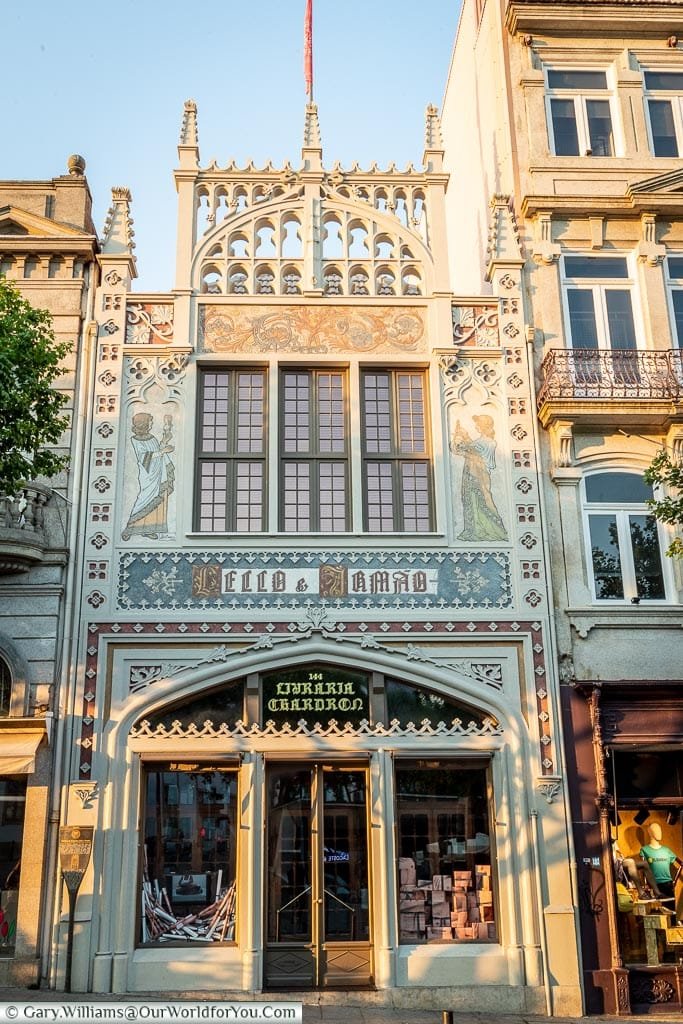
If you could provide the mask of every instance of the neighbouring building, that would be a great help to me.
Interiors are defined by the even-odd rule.
[[[116,188],[102,239],[87,414],[81,558],[73,592],[81,595],[78,659],[68,689],[63,824],[95,827],[93,856],[77,902],[73,988],[95,992],[377,990],[385,1003],[488,1011],[578,1013],[582,1005],[555,649],[546,580],[533,389],[527,345],[520,240],[509,201],[496,199],[484,226],[490,234],[485,295],[465,274],[453,299],[445,229],[446,175],[438,114],[428,108],[423,169],[324,167],[316,106],[307,106],[301,166],[200,166],[195,104],[186,103],[179,147],[177,278],[171,293],[134,293],[129,193]],[[63,985],[67,902],[63,893],[59,953],[49,983]],[[472,254],[465,221],[450,245]]]
[[[58,386],[68,396],[67,411],[72,424],[60,444],[74,456],[68,470],[51,481],[31,481],[18,495],[0,495],[0,985],[34,985],[50,968],[59,810],[59,786],[52,786],[55,751],[59,752],[62,724],[58,695],[68,675],[73,606],[65,596],[73,581],[69,551],[74,547],[77,525],[70,510],[78,499],[81,468],[76,454],[83,442],[78,413],[84,372],[81,356],[86,347],[87,326],[92,313],[96,282],[96,234],[91,217],[91,199],[81,156],[70,157],[67,174],[45,181],[0,181],[0,274],[8,278],[32,305],[50,310],[57,339],[73,344]]]
[[[517,216],[523,262],[522,317],[535,368],[548,543],[551,567],[578,889],[586,1011],[610,1013],[682,1008],[683,890],[677,875],[683,856],[683,636],[681,632],[682,565],[664,556],[671,536],[651,517],[643,472],[663,445],[678,460],[683,454],[683,102],[683,7],[679,2],[626,0],[465,0],[443,110],[451,279],[456,290],[498,292],[487,266],[486,243],[490,196],[508,196]],[[650,861],[667,860],[658,880],[665,903],[645,903],[624,870],[638,871],[642,848]]]

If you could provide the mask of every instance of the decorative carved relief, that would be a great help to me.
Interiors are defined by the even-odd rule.
[[[498,348],[500,344],[498,329],[498,305],[464,306],[452,305],[453,340],[455,345],[484,348]]]
[[[174,308],[172,304],[136,303],[128,303],[126,309],[126,333],[125,340],[127,344],[149,345],[156,344],[171,344],[174,339]]]
[[[275,352],[304,353],[393,351],[398,352],[415,352],[425,350],[425,313],[420,307],[380,307],[376,308],[305,306],[285,306],[279,307],[250,305],[246,306],[201,306],[200,311],[199,342],[204,351],[227,352]]]

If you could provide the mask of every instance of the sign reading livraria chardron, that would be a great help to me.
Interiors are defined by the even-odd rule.
[[[511,607],[512,601],[509,555],[498,551],[446,551],[391,552],[211,551],[124,552],[119,561],[118,604],[121,609],[190,609],[195,608],[290,609],[303,608],[323,602],[335,608],[372,608],[376,609],[445,608],[482,609]]]
[[[303,717],[310,723],[333,720],[356,723],[369,718],[369,697],[368,678],[364,674],[325,666],[313,666],[308,668],[279,671],[264,676],[261,685],[263,721],[271,720],[278,724],[295,721]]]

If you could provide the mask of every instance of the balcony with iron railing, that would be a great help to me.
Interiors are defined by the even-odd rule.
[[[42,561],[46,544],[44,509],[50,495],[50,491],[33,482],[11,497],[0,494],[0,574],[24,572]]]
[[[548,351],[541,367],[541,385],[538,395],[538,414],[543,427],[558,419],[594,423],[617,423],[624,419],[628,424],[661,427],[673,421],[683,419],[683,352],[679,349],[664,351],[575,349],[563,349]]]

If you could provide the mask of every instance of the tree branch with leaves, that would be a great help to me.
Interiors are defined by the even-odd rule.
[[[55,340],[51,317],[48,311],[34,308],[9,281],[0,276],[0,494],[13,496],[28,482],[40,476],[51,478],[68,464],[68,454],[54,451],[69,423],[69,417],[60,414],[68,399],[53,387],[62,372],[61,363],[71,349],[71,344]]]
[[[655,518],[661,522],[676,527],[683,527],[683,463],[673,458],[667,449],[663,448],[655,457],[643,476],[647,484],[654,486],[658,485],[664,487],[668,493],[663,497],[649,500],[648,504]],[[683,557],[683,539],[679,536],[672,541],[667,551],[667,555],[679,558]]]

